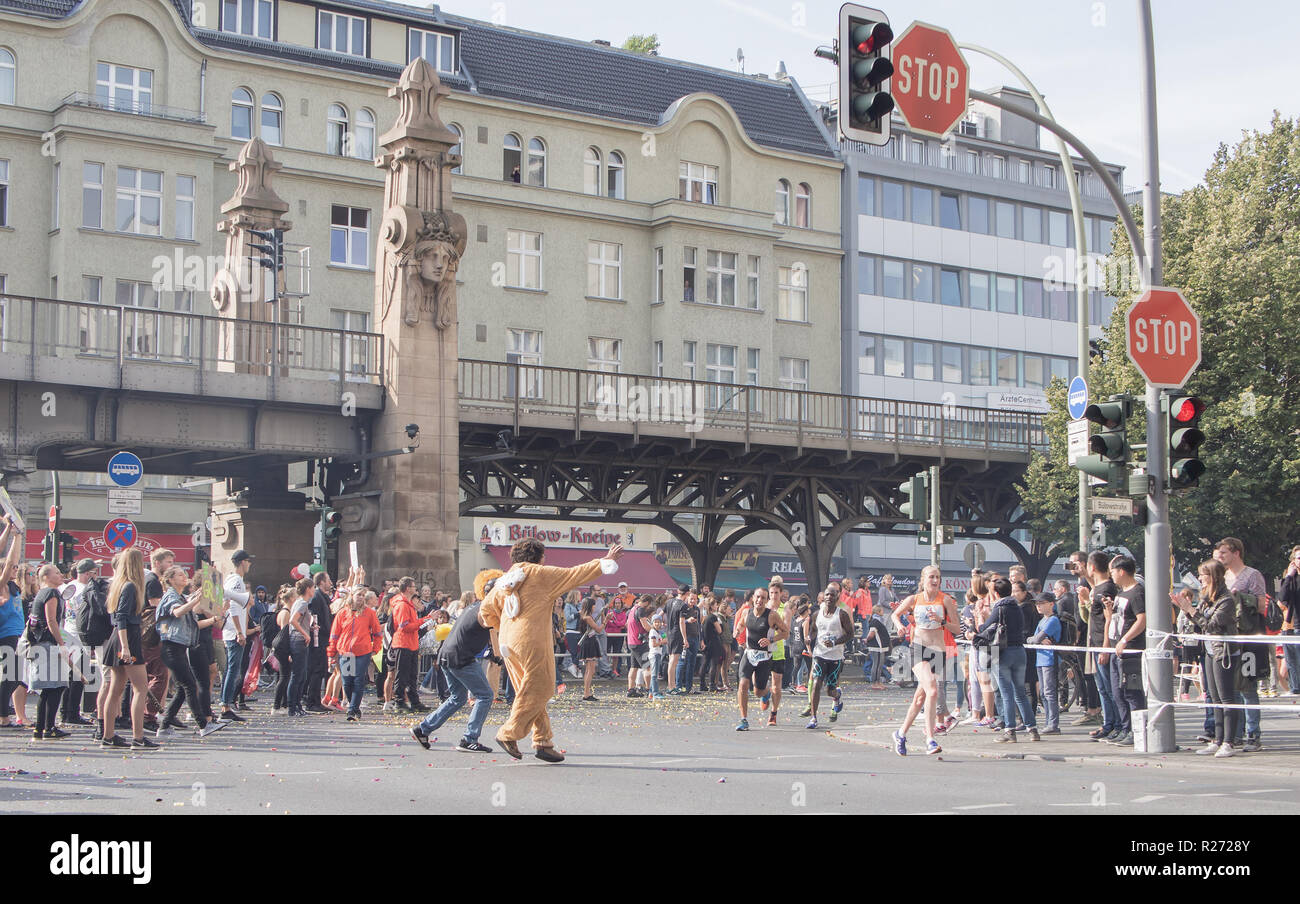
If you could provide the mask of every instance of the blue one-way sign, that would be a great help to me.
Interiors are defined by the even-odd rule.
[[[143,476],[143,466],[139,457],[130,452],[123,451],[116,454],[110,459],[107,470],[108,476],[118,487],[130,487],[136,484]]]

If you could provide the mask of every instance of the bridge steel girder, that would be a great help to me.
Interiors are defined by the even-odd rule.
[[[493,452],[497,425],[461,422],[461,514],[513,514],[525,507],[536,510],[529,517],[659,524],[679,539],[690,556],[697,582],[713,584],[724,553],[742,537],[762,529],[782,532],[800,557],[811,584],[823,586],[829,577],[832,552],[847,532],[905,535],[909,523],[899,510],[898,486],[910,475],[939,461],[886,454],[858,453],[846,460],[841,452],[806,449],[790,458],[790,449],[701,441],[683,448],[670,440],[645,436],[630,446],[624,434],[604,436],[586,430],[576,443],[571,431],[531,429],[514,457],[478,462],[476,456]],[[941,467],[941,517],[962,537],[1012,541],[1012,532],[1025,526],[1013,484],[1028,463],[948,460]],[[674,521],[679,516],[703,517],[699,538]],[[722,536],[727,517],[745,518],[744,527]],[[600,516],[578,514],[598,509]]]

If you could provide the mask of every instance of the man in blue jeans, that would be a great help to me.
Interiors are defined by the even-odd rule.
[[[993,583],[994,593],[999,597],[988,620],[978,633],[967,631],[967,639],[979,644],[991,647],[995,678],[1000,696],[1001,715],[1005,728],[996,741],[1003,743],[1016,743],[1015,729],[1017,708],[1033,741],[1041,740],[1036,725],[1034,707],[1028,699],[1024,678],[1027,660],[1024,639],[1023,617],[1018,603],[1012,596],[1011,581],[1001,577]],[[999,650],[996,641],[1000,625],[1006,646]]]
[[[224,581],[223,594],[228,607],[222,630],[222,637],[226,651],[226,668],[222,683],[221,694],[222,714],[218,717],[225,722],[239,722],[246,721],[235,712],[243,681],[243,647],[247,641],[248,627],[247,609],[251,595],[245,585],[244,578],[251,568],[254,557],[242,549],[238,549],[232,557],[233,572]]]
[[[455,749],[465,752],[488,753],[493,749],[478,742],[495,695],[477,656],[489,645],[492,651],[488,659],[500,667],[503,663],[498,645],[497,632],[484,626],[480,617],[482,597],[461,612],[439,652],[439,666],[448,683],[450,696],[420,723],[410,729],[411,737],[426,749],[430,749],[430,736],[468,702],[469,694],[474,696],[474,704],[466,730]],[[483,598],[491,590],[494,580],[484,585]]]

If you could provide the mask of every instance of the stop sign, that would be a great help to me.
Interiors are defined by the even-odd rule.
[[[52,532],[56,529],[57,524],[58,510],[56,506],[52,505],[51,504],[48,515],[48,519],[49,531]]]
[[[1157,387],[1178,388],[1184,385],[1201,361],[1200,317],[1178,290],[1164,287],[1151,287],[1139,297],[1127,313],[1127,355],[1149,383]]]
[[[891,83],[891,93],[898,109],[911,129],[917,132],[942,138],[962,119],[968,107],[969,68],[952,35],[945,29],[914,21],[894,45],[893,54],[894,73]]]

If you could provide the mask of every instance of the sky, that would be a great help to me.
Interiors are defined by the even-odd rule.
[[[913,0],[906,4],[873,0],[888,15],[897,36],[915,19],[947,28],[959,42],[989,47],[1014,63],[1038,86],[1058,121],[1081,138],[1104,161],[1125,166],[1125,190],[1140,189],[1144,182],[1137,0]],[[1179,192],[1200,182],[1217,146],[1239,142],[1243,131],[1268,129],[1275,109],[1290,118],[1300,114],[1300,53],[1294,43],[1300,28],[1300,5],[1283,0],[1238,0],[1230,4],[1196,0],[1153,0],[1162,190]],[[618,46],[629,34],[658,34],[662,56],[736,71],[738,48],[743,50],[745,72],[775,74],[781,61],[813,100],[826,100],[836,75],[834,65],[812,55],[817,45],[829,45],[836,32],[840,0],[656,0],[652,3],[623,0],[445,0],[440,6],[449,13],[582,40],[605,39]],[[973,89],[1016,84],[1013,75],[987,58],[967,52]]]

